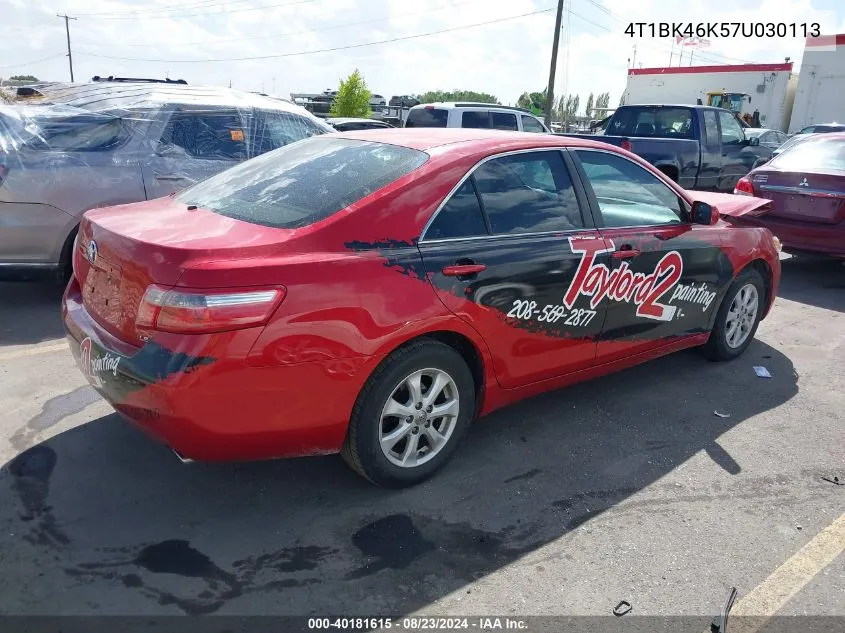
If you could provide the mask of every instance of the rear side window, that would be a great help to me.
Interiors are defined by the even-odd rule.
[[[461,128],[488,129],[491,127],[490,117],[490,113],[486,111],[482,112],[476,111],[463,111],[461,114]]]
[[[537,119],[531,116],[523,115],[522,120],[523,131],[527,132],[536,133],[545,133],[545,129],[543,127]]]
[[[511,155],[493,159],[481,165],[474,173],[473,178],[494,234],[516,234],[555,231],[566,231],[583,228],[584,224],[572,183],[560,153],[556,151],[544,151]]]
[[[80,151],[104,151],[118,147],[128,136],[128,130],[121,119],[86,115],[59,119],[50,118],[38,122],[37,129],[30,131],[32,135],[24,142],[27,148],[39,150]]]
[[[822,171],[834,170],[845,171],[845,140],[821,137],[811,138],[795,145],[780,154],[769,163],[771,167],[788,171],[804,172],[817,170]]]
[[[433,108],[410,109],[407,119],[405,123],[405,127],[447,127],[448,115],[448,111],[444,109]]]
[[[491,111],[492,125],[493,129],[516,131],[518,130],[517,119],[515,114],[502,112]]]
[[[324,219],[394,181],[424,164],[428,157],[424,152],[391,145],[347,139],[313,137],[237,165],[183,191],[176,199],[187,205],[195,205],[235,219],[269,227],[291,229],[302,227]]]
[[[425,234],[426,239],[439,239],[462,238],[486,235],[487,231],[483,215],[472,180],[468,179],[455,193],[441,209]]]
[[[211,109],[200,112],[178,111],[173,113],[164,130],[160,143],[160,150],[181,150],[194,158],[243,161],[248,157],[246,138],[243,122],[237,110],[221,109]]]
[[[631,136],[692,138],[692,111],[687,108],[643,107],[629,107],[618,110],[611,118],[607,131],[608,135]]]

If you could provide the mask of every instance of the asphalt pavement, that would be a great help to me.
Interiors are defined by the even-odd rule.
[[[304,615],[608,615],[622,599],[631,603],[633,615],[690,616],[705,624],[718,613],[732,585],[747,613],[834,616],[845,624],[845,563],[835,526],[845,510],[845,488],[824,479],[845,479],[845,265],[788,259],[775,308],[744,357],[729,363],[709,363],[694,351],[682,352],[617,374],[531,399],[478,421],[447,468],[425,484],[401,492],[377,489],[352,473],[338,456],[243,464],[182,464],[169,452],[120,420],[84,381],[67,349],[58,311],[60,289],[38,284],[0,283],[0,614],[59,615],[265,614]],[[827,558],[811,555],[819,537],[827,534]],[[780,590],[787,595],[772,606],[765,598]],[[753,366],[766,366],[772,378],[758,378]]]

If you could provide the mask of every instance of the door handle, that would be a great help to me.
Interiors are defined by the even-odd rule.
[[[612,259],[628,259],[636,257],[641,254],[641,251],[634,249],[628,245],[624,245],[617,250],[612,253]]]
[[[472,263],[474,264],[458,264],[444,267],[441,272],[444,276],[461,277],[466,277],[473,276],[487,269],[486,265]]]

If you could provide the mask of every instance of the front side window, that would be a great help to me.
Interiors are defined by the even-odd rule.
[[[195,158],[242,161],[248,157],[246,133],[244,129],[244,123],[236,109],[212,109],[200,111],[178,111],[173,113],[165,128],[160,141],[160,151],[169,151],[175,149]]]
[[[315,122],[303,116],[292,113],[277,111],[258,111],[254,114],[256,120],[248,125],[248,129],[252,137],[252,146],[251,155],[256,156],[279,148],[302,139],[325,133],[330,130],[321,127]]]
[[[472,180],[468,178],[463,184],[440,210],[425,234],[425,239],[442,239],[465,238],[486,235],[487,231],[481,207]]]
[[[523,131],[527,132],[536,133],[545,133],[545,129],[543,127],[537,119],[531,116],[526,115],[522,115],[522,119]]]
[[[580,160],[599,206],[604,225],[610,227],[648,226],[681,223],[684,212],[683,204],[678,195],[657,177],[642,167],[623,157],[607,152],[576,150],[575,153]]]
[[[744,134],[741,127],[732,114],[724,111],[719,111],[718,115],[720,120],[721,128],[721,141],[723,145],[736,145],[740,143],[744,140]]]
[[[584,224],[573,186],[560,153],[556,151],[545,151],[518,154],[492,159],[481,165],[474,173],[473,177],[493,234],[518,234],[557,231],[567,231],[583,228]]]
[[[228,217],[268,227],[291,229],[303,227],[326,218],[416,169],[426,162],[428,155],[420,151],[398,146],[347,139],[316,136],[281,148],[235,166],[183,191],[176,199],[186,205],[195,205]]]
[[[466,128],[487,129],[491,127],[490,117],[490,113],[486,111],[482,112],[476,111],[463,111],[461,114],[461,127]]]

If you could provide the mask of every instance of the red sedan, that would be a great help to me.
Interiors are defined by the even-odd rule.
[[[794,254],[810,253],[845,258],[845,132],[817,135],[793,146],[767,163],[755,169],[738,182],[734,193],[770,199],[773,203],[771,210],[762,216],[743,218],[742,223],[754,226],[764,226],[775,232],[782,241],[784,250]]]
[[[74,275],[64,295],[63,314],[72,348],[83,373],[116,410],[187,459],[244,460],[341,452],[356,471],[380,485],[408,485],[427,478],[447,461],[474,418],[526,397],[640,363],[683,348],[701,346],[712,359],[729,360],[743,353],[773,302],[780,276],[777,241],[767,229],[735,227],[723,218],[765,209],[766,200],[684,191],[637,156],[602,143],[556,136],[462,129],[394,130],[324,135],[293,144],[230,169],[173,197],[88,212],[81,224],[74,257]]]

